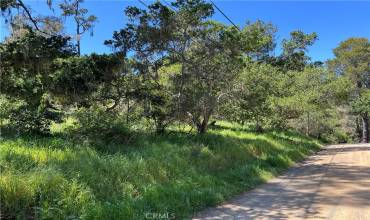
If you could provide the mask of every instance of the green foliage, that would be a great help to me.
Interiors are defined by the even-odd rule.
[[[329,69],[336,74],[349,79],[352,85],[349,88],[348,94],[343,101],[345,104],[353,106],[353,112],[357,114],[362,120],[362,128],[357,130],[358,136],[362,136],[361,138],[363,142],[368,142],[369,138],[369,122],[367,108],[367,98],[366,91],[370,89],[370,41],[366,38],[350,38],[345,41],[341,42],[339,46],[333,50],[335,58],[329,61]],[[363,97],[362,93],[366,93]],[[359,126],[357,122],[356,120],[357,126]]]
[[[343,42],[334,50],[335,58],[325,65],[321,62],[311,63],[306,51],[317,39],[316,33],[306,34],[301,31],[292,31],[289,39],[282,40],[282,55],[271,56],[276,44],[275,35],[277,28],[271,24],[260,21],[249,23],[241,30],[210,20],[214,12],[212,4],[202,0],[179,0],[172,2],[170,9],[158,0],[144,9],[129,6],[124,10],[129,22],[104,44],[112,47],[114,53],[107,55],[80,55],[80,36],[91,29],[97,19],[81,6],[82,0],[65,0],[60,6],[63,16],[73,16],[76,26],[77,54],[68,37],[50,35],[38,28],[37,21],[20,16],[13,24],[14,29],[10,38],[0,44],[0,89],[0,127],[10,131],[1,133],[0,146],[0,217],[7,219],[143,219],[148,212],[175,214],[175,219],[182,219],[203,208],[218,204],[231,196],[251,188],[274,176],[319,148],[319,143],[309,136],[332,142],[351,142],[356,133],[347,127],[359,125],[361,115],[363,136],[368,136],[368,117],[370,113],[369,40],[364,38],[351,38]],[[13,8],[28,10],[21,1],[0,1],[3,14]],[[216,118],[239,122],[243,125],[211,120]],[[49,29],[54,31],[53,23],[58,21],[49,18]],[[194,135],[193,128],[203,135]],[[355,121],[349,112],[356,114]],[[287,129],[303,132],[308,136]],[[153,127],[157,132],[151,133]]]
[[[306,34],[301,31],[294,31],[290,33],[290,39],[283,39],[282,43],[283,51],[281,55],[277,57],[268,58],[267,61],[275,66],[279,67],[285,72],[290,70],[293,71],[302,71],[308,63],[310,59],[306,54],[309,46],[312,46],[318,37],[316,33]]]
[[[334,129],[333,131],[329,133],[327,132],[323,133],[321,139],[326,142],[329,143],[350,143],[353,141],[351,136],[341,129]]]
[[[29,106],[29,104],[21,100],[3,97],[1,103],[4,104],[7,109],[2,110],[1,121],[7,121],[6,126],[18,134],[24,134],[28,133],[37,134],[49,134],[49,128],[51,121],[60,121],[62,115],[60,111],[54,108],[50,104],[50,98],[48,95],[44,95],[40,101],[40,103],[37,107],[35,106]]]
[[[119,60],[113,55],[99,55],[93,54],[89,56],[78,57],[60,58],[54,60],[52,68],[53,74],[51,74],[51,82],[54,86],[51,90],[61,103],[65,105],[75,103],[84,106],[88,106],[99,100],[100,96],[106,94],[100,94],[106,90],[113,90],[106,85],[116,78],[113,70],[119,66]]]
[[[266,23],[260,20],[253,23],[248,22],[246,26],[242,31],[243,32],[242,39],[243,43],[241,44],[246,48],[243,50],[248,51],[247,55],[253,58],[258,60],[262,60],[269,56],[269,53],[275,49],[276,43],[274,39],[277,29],[274,25],[270,23]]]
[[[19,173],[14,173],[8,172],[1,175],[0,180],[1,185],[0,190],[0,195],[2,199],[1,210],[2,216],[9,219],[18,218],[52,219],[79,218],[78,213],[84,210],[85,211],[94,205],[94,196],[88,188],[75,180],[68,180],[60,173],[58,173],[53,170],[44,169],[37,172],[36,171],[28,172],[23,174]],[[8,155],[8,159],[12,159],[12,156]],[[15,159],[16,152],[12,155]],[[37,206],[29,206],[33,204],[37,204]]]
[[[53,60],[58,57],[65,57],[73,54],[73,50],[68,43],[68,38],[62,37],[63,36],[45,37],[31,32],[16,40],[0,44],[0,52],[2,59],[1,66],[2,78],[1,83],[2,93],[33,101],[33,97],[36,102],[51,85],[49,83],[50,65]]]
[[[144,106],[144,113],[156,121],[157,127],[166,127],[163,125],[175,120],[189,123],[197,129],[200,134],[206,132],[209,121],[218,107],[220,98],[232,86],[233,82],[244,65],[243,60],[246,54],[254,57],[258,57],[269,52],[274,45],[273,39],[274,27],[270,24],[266,24],[260,21],[250,24],[241,32],[234,28],[207,19],[213,14],[212,5],[203,1],[175,1],[172,6],[178,10],[171,10],[159,2],[154,3],[144,10],[134,7],[128,7],[125,12],[130,19],[126,27],[114,33],[112,40],[106,41],[106,44],[110,45],[119,50],[119,54],[125,59],[129,51],[133,54],[136,62],[135,71],[142,76],[144,87],[140,97]],[[169,79],[164,86],[160,81],[159,70],[169,65],[179,65],[180,68],[177,73],[165,78]],[[161,102],[162,106],[155,104],[156,100]],[[166,91],[160,93],[158,89]]]
[[[337,122],[338,118],[335,107],[333,107],[335,102],[335,97],[339,96],[341,91],[336,91],[331,89],[336,87],[338,83],[342,83],[342,81],[337,78],[332,76],[329,72],[322,68],[308,67],[304,71],[298,72],[288,72],[288,74],[283,81],[283,85],[285,88],[285,95],[276,99],[277,106],[286,109],[286,113],[285,116],[289,124],[300,131],[313,136],[320,137],[323,135],[332,133],[335,128],[339,126]]]
[[[166,87],[158,87],[156,88],[151,90],[150,94],[147,97],[148,104],[150,105],[146,110],[148,111],[144,112],[146,116],[154,121],[155,128],[157,133],[163,133],[172,121],[174,117],[174,108],[175,110],[174,102],[172,102],[172,98],[168,93],[166,90]]]
[[[97,106],[93,106],[87,109],[83,108],[79,109],[74,115],[76,119],[77,123],[77,128],[71,128],[70,131],[76,139],[81,139],[87,141],[100,143],[103,142],[107,142],[120,143],[129,141],[132,138],[125,122],[125,118],[111,111],[106,111],[106,109]]]
[[[294,31],[290,33],[291,37],[291,39],[287,40],[283,40],[283,46],[284,52],[283,50],[284,55],[290,55],[298,52],[305,51],[306,51],[308,46],[312,46],[317,39],[318,37],[316,33],[306,34],[305,34],[301,31]]]
[[[366,38],[349,38],[348,40],[341,42],[339,46],[333,50],[335,58],[329,61],[329,66],[336,74],[345,75],[349,77],[357,87],[370,87],[370,69],[369,65],[370,61],[370,41]]]
[[[2,127],[5,123],[9,123],[9,117],[11,114],[13,112],[18,109],[23,105],[25,104],[21,102],[22,101],[12,99],[4,95],[0,95],[0,124]]]
[[[97,17],[88,14],[88,10],[82,7],[83,0],[65,0],[59,5],[63,16],[75,18],[77,35],[77,54],[68,37],[47,35],[38,28],[38,21],[19,15],[18,22],[13,22],[15,28],[27,28],[20,34],[13,32],[11,38],[1,43],[2,70],[1,92],[15,102],[22,103],[21,107],[3,110],[1,118],[22,133],[29,132],[48,133],[50,123],[60,120],[63,112],[72,113],[82,107],[87,109],[92,106],[104,109],[108,112],[120,112],[120,118],[125,117],[124,127],[133,127],[146,123],[147,130],[154,127],[159,134],[175,124],[190,124],[200,133],[205,133],[214,118],[221,118],[255,125],[256,130],[261,131],[266,128],[286,129],[292,127],[308,134],[320,137],[343,130],[336,122],[339,106],[354,104],[353,112],[361,116],[366,125],[368,114],[360,113],[362,100],[354,100],[360,97],[361,90],[369,87],[369,41],[364,38],[351,38],[343,42],[333,51],[336,57],[325,66],[322,62],[309,63],[310,59],[307,55],[308,48],[319,38],[316,33],[307,34],[301,31],[293,31],[288,39],[282,40],[282,53],[278,56],[270,56],[276,44],[275,38],[276,26],[260,21],[250,22],[241,30],[210,20],[214,12],[212,4],[202,0],[191,1],[179,0],[172,3],[170,8],[158,1],[143,9],[129,6],[124,10],[129,22],[111,38],[104,43],[114,49],[114,54],[100,55],[93,54],[79,57],[81,35],[92,29]],[[4,1],[1,7],[3,13],[12,8],[28,9],[18,1]],[[36,22],[33,29],[28,22]],[[50,18],[49,25],[57,21]],[[83,136],[89,137],[87,130]],[[146,122],[138,118],[145,118]]]
[[[1,93],[8,96],[12,100],[23,103],[21,107],[9,112],[10,122],[15,126],[17,130],[24,132],[32,132],[47,133],[50,124],[50,120],[54,120],[58,118],[55,113],[55,109],[49,93],[53,85],[50,76],[51,69],[50,65],[55,58],[60,57],[67,57],[73,54],[73,48],[68,43],[68,38],[60,36],[46,37],[37,34],[31,31],[22,37],[9,42],[1,43],[0,48],[0,55],[2,58],[1,67]]]
[[[237,76],[244,64],[242,58],[243,50],[238,49],[240,44],[237,40],[240,34],[237,30],[231,28],[227,28],[222,25],[215,23],[211,23],[205,27],[211,37],[216,40],[210,42],[206,39],[204,44],[193,44],[185,55],[189,60],[181,64],[184,66],[180,75],[175,75],[174,81],[175,85],[175,94],[179,94],[179,104],[184,115],[188,114],[192,123],[197,129],[199,133],[204,133],[207,129],[208,122],[210,118],[214,113],[219,103],[220,99],[226,91],[230,89],[234,80]]]
[[[366,91],[366,90],[362,92],[359,98],[356,99],[352,104],[353,111],[358,114],[369,114],[370,116],[370,91]]]
[[[55,69],[53,76],[53,80],[56,88],[54,89],[61,93],[70,94],[76,94],[82,96],[86,93],[88,93],[97,88],[93,87],[97,81],[103,77],[97,73],[94,61],[89,57],[71,57],[66,59],[60,58],[54,60],[53,65],[53,69]]]
[[[47,117],[46,112],[39,112],[39,111],[27,108],[27,104],[15,110],[10,113],[9,118],[11,128],[18,132],[19,133],[36,133],[47,134],[49,133],[49,129],[50,121]]]
[[[21,218],[28,217],[62,219],[67,217],[85,219],[144,219],[147,212],[173,213],[177,219],[183,219],[206,207],[218,204],[234,195],[251,188],[267,180],[319,148],[316,141],[294,132],[267,132],[263,134],[257,134],[245,131],[245,127],[228,123],[218,124],[216,128],[203,135],[195,136],[174,131],[164,136],[143,135],[129,145],[117,145],[109,151],[100,152],[108,147],[104,142],[99,150],[89,145],[81,145],[56,137],[41,138],[27,137],[0,141],[0,165],[2,170],[0,177],[1,214],[7,218]],[[92,118],[87,125],[94,123]]]
[[[271,120],[272,108],[271,101],[274,96],[278,95],[277,87],[277,83],[283,75],[278,70],[270,65],[254,63],[249,63],[243,70],[243,71],[236,79],[230,94],[226,95],[227,102],[222,108],[224,115],[231,119],[243,123],[248,122],[255,123],[257,131],[261,131]]]

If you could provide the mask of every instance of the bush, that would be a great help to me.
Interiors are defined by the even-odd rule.
[[[14,98],[2,95],[0,95],[0,126],[7,127],[14,131],[18,134],[50,134],[50,125],[52,121],[57,122],[61,120],[62,113],[54,107],[51,103],[51,99],[48,94],[44,94],[39,101],[32,104],[27,103],[25,100]]]
[[[82,138],[88,141],[98,142],[102,141],[107,142],[128,142],[131,136],[128,127],[125,122],[124,118],[120,115],[114,112],[107,111],[100,107],[95,106],[88,108],[83,108],[79,110],[74,114],[78,122],[77,129],[73,130],[75,137]]]
[[[12,111],[9,116],[9,118],[10,126],[19,133],[28,133],[48,134],[50,131],[49,127],[51,122],[51,120],[47,118],[47,113],[45,112],[40,112],[34,109],[30,108],[29,108],[25,105],[17,109]]]
[[[0,95],[0,126],[2,126],[9,123],[10,115],[12,112],[13,111],[17,109],[24,104],[21,101],[12,99],[4,95]]]
[[[345,132],[339,129],[335,129],[332,133],[324,134],[322,138],[325,142],[332,143],[347,143],[351,142],[351,136],[349,135]]]

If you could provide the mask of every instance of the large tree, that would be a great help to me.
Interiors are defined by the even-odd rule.
[[[356,109],[354,109],[362,120],[362,142],[368,143],[369,139],[369,115],[368,111],[364,111],[365,107],[358,108],[360,103],[368,103],[361,100],[364,100],[363,94],[367,94],[370,88],[370,41],[366,38],[351,38],[347,40],[342,42],[341,42],[339,46],[334,49],[335,58],[329,61],[329,65],[331,69],[335,74],[339,75],[346,76],[353,82],[354,88],[351,92],[350,99],[349,101],[355,102]],[[362,109],[361,112],[357,110]]]
[[[234,28],[229,28],[216,23],[211,23],[204,28],[208,37],[204,39],[199,43],[192,43],[185,53],[186,61],[180,64],[185,67],[181,73],[174,78],[176,85],[176,93],[179,94],[179,100],[183,113],[188,116],[197,129],[200,134],[206,132],[211,115],[212,116],[225,95],[232,86],[235,79],[242,69],[244,64],[242,59],[244,51],[243,46],[239,40],[241,34]]]
[[[135,61],[134,72],[138,73],[142,82],[142,86],[137,94],[137,98],[143,103],[144,116],[151,118],[156,122],[157,130],[161,131],[175,115],[176,109],[173,103],[179,102],[179,98],[182,94],[176,95],[174,90],[169,87],[168,82],[164,84],[162,80],[163,76],[160,72],[167,66],[177,63],[181,66],[181,74],[187,66],[185,62],[188,62],[186,53],[189,53],[189,48],[201,41],[200,36],[206,33],[200,31],[200,25],[204,19],[211,15],[213,10],[210,4],[207,4],[202,1],[178,1],[173,3],[173,9],[178,11],[172,10],[158,2],[148,6],[145,10],[134,7],[129,7],[124,11],[128,17],[130,22],[122,29],[114,33],[113,39],[106,42],[114,48],[124,61],[128,53],[132,53]],[[196,35],[199,39],[194,39]],[[181,114],[176,113],[176,117]]]
[[[234,80],[243,67],[243,57],[247,55],[257,58],[270,50],[273,45],[273,27],[260,21],[249,25],[241,31],[232,27],[208,20],[213,13],[212,5],[201,0],[191,1],[180,0],[173,2],[170,9],[159,2],[149,5],[147,9],[141,9],[134,7],[128,7],[125,12],[130,21],[126,27],[115,33],[112,40],[106,42],[120,51],[123,56],[129,52],[133,54],[137,63],[136,70],[142,77],[143,82],[146,87],[142,95],[145,115],[150,115],[165,106],[171,108],[161,112],[182,121],[188,121],[201,133],[206,132],[210,118],[214,113],[218,105],[230,88]],[[164,85],[160,80],[159,69],[169,65],[179,65],[175,72],[169,72],[170,78],[169,82],[172,86]],[[166,91],[160,95],[159,90]],[[162,119],[167,118],[162,115]]]
[[[22,101],[23,105],[18,112],[13,112],[11,122],[16,124],[19,128],[28,131],[47,132],[50,119],[56,115],[51,114],[54,109],[52,101],[50,97],[50,91],[53,87],[51,76],[51,65],[54,59],[61,57],[68,57],[74,55],[74,48],[69,44],[69,39],[62,36],[58,36],[46,37],[31,31],[11,41],[8,41],[0,44],[0,57],[1,55],[0,76],[1,80],[0,82],[1,94],[5,95],[16,100]]]

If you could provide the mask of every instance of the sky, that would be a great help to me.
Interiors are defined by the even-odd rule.
[[[268,1],[262,0],[258,1],[244,0],[213,0],[218,7],[236,24],[242,27],[249,21],[262,20],[274,24],[278,29],[276,36],[277,42],[289,37],[289,33],[294,30],[300,30],[307,33],[316,32],[319,38],[317,42],[310,48],[309,53],[313,61],[319,60],[324,61],[333,57],[332,51],[340,42],[345,40],[350,37],[365,37],[370,39],[370,0],[366,1],[333,1],[335,0],[323,1],[314,0],[308,1],[297,0],[283,1],[273,0]],[[138,0],[85,0],[83,7],[87,8],[90,13],[98,17],[98,21],[95,26],[93,36],[86,35],[82,37],[81,46],[81,50],[83,54],[98,53],[110,53],[112,50],[103,44],[104,40],[110,39],[114,30],[118,30],[123,27],[127,21],[124,15],[124,9],[130,5],[145,8]],[[33,13],[39,13],[43,15],[49,15],[53,13],[46,5],[46,0],[24,0],[25,3],[33,9]],[[215,10],[214,20],[217,20],[226,24],[230,24],[221,13]],[[2,41],[8,33],[6,25],[1,17],[1,33],[0,38]],[[66,19],[65,31],[68,33],[73,31],[74,27],[71,19]],[[58,0],[53,0],[56,9],[58,5]],[[280,51],[278,46],[274,54],[278,55]],[[146,5],[154,2],[145,0]],[[54,14],[58,14],[58,10],[55,10]]]

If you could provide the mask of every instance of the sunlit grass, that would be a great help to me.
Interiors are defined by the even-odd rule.
[[[240,125],[223,122],[204,135],[196,135],[174,131],[162,136],[144,134],[128,146],[120,145],[93,146],[71,141],[61,137],[29,137],[6,139],[0,142],[0,165],[1,171],[0,180],[1,214],[10,218],[71,219],[145,219],[145,213],[151,212],[162,213],[172,213],[179,219],[188,217],[193,213],[209,206],[215,205],[236,194],[249,189],[269,179],[297,161],[301,160],[319,147],[319,143],[298,133],[270,131],[262,134],[255,133]],[[54,124],[54,133],[62,133],[63,129]],[[70,121],[62,126],[69,126]]]

